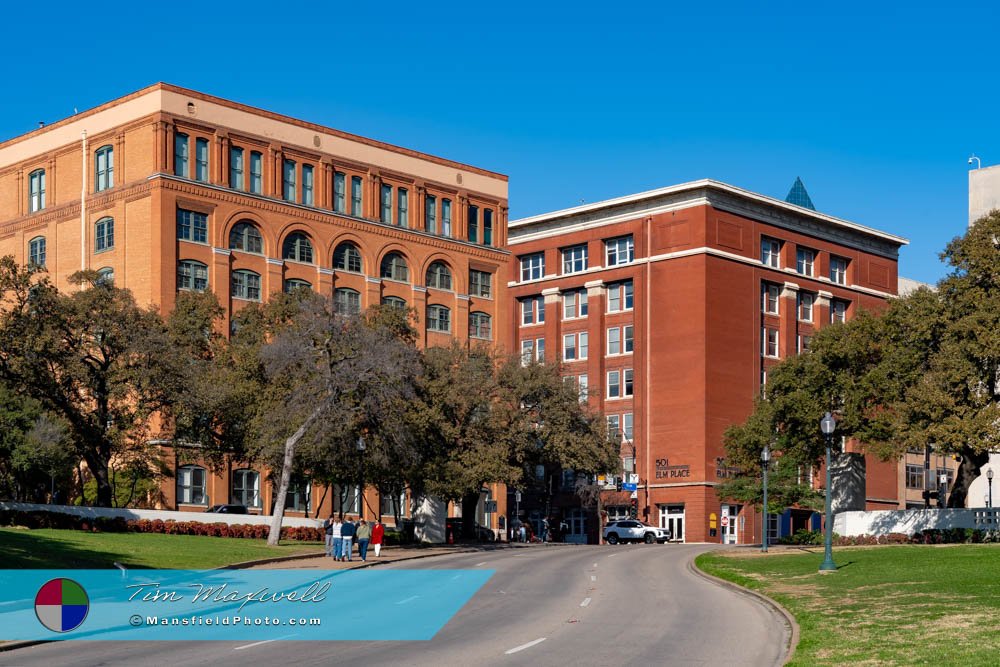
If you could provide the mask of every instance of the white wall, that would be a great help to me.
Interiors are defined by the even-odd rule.
[[[1000,506],[1000,454],[991,454],[989,461],[981,470],[981,475],[971,482],[966,501],[966,507],[975,508],[986,507],[986,501],[989,491],[988,487],[987,470],[992,468],[994,473],[992,498],[994,508]]]
[[[201,512],[182,512],[176,511],[106,508],[37,504],[10,502],[0,502],[0,509],[33,512],[44,511],[66,513],[89,518],[104,517],[121,517],[127,520],[139,520],[144,519],[182,522],[223,523],[230,525],[269,525],[272,517],[261,515],[222,514]],[[322,520],[294,517],[283,517],[282,527],[322,527]]]
[[[914,534],[926,529],[975,528],[986,530],[1000,530],[1000,509],[915,509],[909,510],[860,511],[843,512],[834,516],[834,532],[841,536],[886,535],[892,533]]]

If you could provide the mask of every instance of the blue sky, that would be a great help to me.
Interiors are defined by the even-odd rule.
[[[12,3],[1,28],[0,139],[13,136],[161,80],[509,174],[512,219],[707,176],[783,199],[796,176],[801,176],[818,210],[910,238],[901,255],[900,274],[933,283],[947,272],[937,257],[947,242],[964,231],[967,220],[967,157],[974,151],[988,165],[1000,163],[1000,60],[993,45],[1000,12],[992,3],[908,3],[878,8],[852,3],[714,2],[698,7],[660,3],[432,3],[195,3],[179,0],[168,5],[104,2],[80,14],[79,5]]]

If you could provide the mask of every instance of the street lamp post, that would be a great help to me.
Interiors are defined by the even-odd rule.
[[[768,471],[770,456],[769,446],[766,443],[761,453],[761,457],[763,476],[763,504],[762,508],[763,518],[762,543],[762,552],[767,553],[768,549],[768,496],[767,491]]]
[[[825,500],[825,557],[819,568],[819,572],[828,572],[837,570],[832,557],[832,523],[831,470],[831,456],[832,438],[837,424],[831,414],[827,412],[819,423],[826,442],[826,477]]]
[[[359,456],[358,483],[358,509],[359,521],[363,515],[363,486],[364,482],[363,477],[363,459],[366,446],[363,436],[359,436],[356,443],[356,448],[358,452]]]
[[[994,475],[994,472],[992,468],[987,469],[988,493],[988,499],[987,508],[993,508],[992,497],[992,483]]]

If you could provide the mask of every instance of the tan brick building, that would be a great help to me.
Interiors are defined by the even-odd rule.
[[[897,255],[905,239],[715,181],[703,180],[512,221],[510,227],[512,313],[510,334],[524,355],[564,363],[565,375],[575,377],[593,407],[607,415],[609,426],[623,433],[621,473],[638,472],[638,518],[672,529],[675,537],[689,541],[753,542],[761,540],[761,515],[718,499],[714,486],[730,474],[721,438],[727,426],[745,420],[771,366],[807,347],[812,334],[827,323],[851,318],[859,308],[876,309],[897,292]],[[884,464],[867,456],[867,506],[871,509],[895,507],[904,502],[897,484],[897,463]],[[789,514],[772,519],[772,534],[804,527],[810,516]],[[607,494],[612,518],[628,511],[629,493]],[[596,538],[596,529],[578,512],[567,521],[571,530]]]
[[[335,297],[339,306],[352,311],[383,302],[416,308],[421,345],[447,344],[452,337],[492,341],[511,328],[502,289],[508,281],[509,256],[506,250],[507,176],[161,83],[0,144],[0,254],[12,254],[18,262],[44,265],[59,288],[69,289],[68,276],[82,268],[99,270],[134,293],[138,301],[171,310],[178,289],[213,289],[226,311],[226,328],[232,313],[275,292],[302,285]],[[216,473],[205,469],[188,450],[165,450],[179,475],[162,486],[164,507],[198,510],[215,503],[244,502],[260,512],[270,510],[272,489],[264,471],[236,463]],[[290,511],[329,511],[333,495],[303,483],[295,487]]]

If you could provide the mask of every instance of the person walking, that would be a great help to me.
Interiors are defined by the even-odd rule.
[[[524,543],[527,541],[527,529],[525,523],[522,522],[519,528],[519,542]]]
[[[541,539],[540,541],[544,543],[548,541],[549,533],[549,522],[547,518],[543,518],[542,522]]]
[[[325,556],[332,556],[333,552],[332,540],[333,536],[332,526],[334,517],[332,513],[324,522],[323,525],[325,536]]]
[[[356,531],[356,527],[348,515],[341,529],[343,551],[341,555],[341,561],[352,561],[353,545],[353,541]]]
[[[372,528],[366,521],[362,519],[357,528],[358,550],[362,562],[366,562],[367,558],[367,552],[369,543],[372,533]]]
[[[379,558],[384,536],[385,525],[378,519],[372,529],[371,544],[374,547],[375,557]]]
[[[336,561],[340,561],[343,550],[341,530],[342,528],[342,523],[339,517],[334,517],[331,528],[332,532],[332,537],[333,551],[332,555]]]

